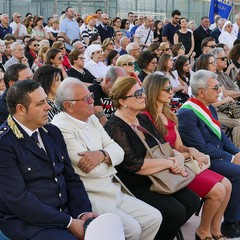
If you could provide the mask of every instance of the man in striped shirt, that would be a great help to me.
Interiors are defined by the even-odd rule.
[[[94,15],[91,15],[87,17],[86,22],[88,24],[84,31],[83,30],[81,37],[82,35],[82,42],[85,43],[83,44],[87,46],[89,45],[89,41],[92,35],[98,32],[99,31],[95,28],[96,24],[96,18],[98,18]]]

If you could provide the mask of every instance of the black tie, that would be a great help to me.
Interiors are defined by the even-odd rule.
[[[36,130],[31,136],[32,139],[38,144],[39,144],[38,136],[38,132]]]
[[[107,26],[104,26],[104,28],[107,32]]]

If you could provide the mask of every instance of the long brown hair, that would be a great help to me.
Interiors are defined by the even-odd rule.
[[[163,137],[167,135],[167,128],[166,128],[158,114],[158,109],[157,100],[163,89],[166,83],[170,82],[169,78],[157,72],[148,75],[145,78],[142,85],[145,89],[146,101],[146,109],[150,114],[155,124],[159,130]],[[166,117],[167,118],[171,120],[177,124],[177,119],[175,115],[171,110],[169,105],[168,104],[164,104],[163,109],[163,113]]]

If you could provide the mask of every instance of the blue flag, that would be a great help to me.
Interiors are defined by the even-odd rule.
[[[223,18],[229,19],[228,18],[233,6],[233,2],[229,0],[211,0],[210,5],[209,18],[211,23],[214,23],[214,17],[216,14],[219,15]]]

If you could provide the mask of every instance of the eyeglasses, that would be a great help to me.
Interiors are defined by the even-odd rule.
[[[84,57],[78,56],[78,59],[85,60],[85,58]]]
[[[215,66],[216,65],[216,61],[211,61],[213,62],[209,62],[209,65],[211,65]]]
[[[220,57],[216,59],[220,59],[222,61],[228,60],[227,59],[226,55],[225,57]]]
[[[137,49],[133,49],[130,51],[140,51],[142,49],[139,48],[135,48]]]
[[[32,46],[36,47],[39,47],[39,44],[35,44]]]
[[[93,99],[94,101],[94,93],[93,92],[89,92],[91,93],[81,99],[72,99],[67,101],[84,101],[88,104],[91,104],[92,102]]]
[[[169,92],[173,89],[172,85],[168,85],[167,87],[163,89],[164,91]]]
[[[122,65],[125,66],[134,66],[134,62],[129,62],[125,64]]]
[[[167,49],[163,49],[163,51],[168,51],[172,49],[170,48],[165,48]]]
[[[144,92],[145,94],[145,89],[143,88],[136,90],[133,95],[123,97],[123,99],[125,99],[129,98],[134,97],[138,99],[141,99],[143,94]]]
[[[212,45],[208,46],[205,47],[209,47],[212,48],[212,49],[216,47],[216,45]]]
[[[220,87],[219,83],[218,85],[216,85],[212,87],[205,87],[207,88],[215,90],[214,91],[218,92],[218,91]]]
[[[21,18],[21,16],[16,16],[17,18]]]
[[[60,47],[62,48],[58,48],[61,50],[66,49],[65,47]]]

